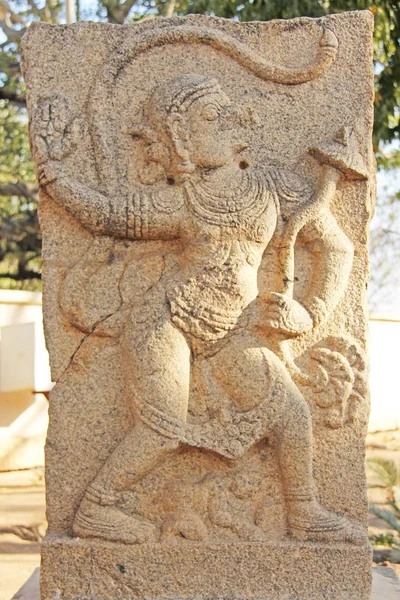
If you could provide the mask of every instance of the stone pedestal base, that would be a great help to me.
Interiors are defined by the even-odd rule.
[[[49,536],[42,545],[41,599],[86,600],[138,599],[155,600],[256,600],[371,600],[371,549],[346,545],[276,543],[231,543],[221,544],[188,542],[165,544],[128,545]]]

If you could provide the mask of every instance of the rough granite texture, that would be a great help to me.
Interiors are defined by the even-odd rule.
[[[372,593],[371,600],[400,600],[400,582],[396,574],[391,568],[385,567],[373,567],[372,574]],[[37,568],[29,579],[17,593],[13,596],[12,600],[40,600],[39,579],[39,568]]]
[[[159,599],[368,600],[371,593],[371,551],[368,543],[363,444],[368,421],[366,285],[368,274],[367,240],[374,195],[374,162],[371,141],[373,111],[372,14],[358,11],[323,18],[243,24],[200,16],[155,20],[124,26],[84,23],[67,26],[32,25],[23,42],[23,65],[28,95],[31,142],[40,188],[40,218],[43,234],[44,324],[55,386],[51,394],[46,463],[48,534],[42,546],[41,600]]]

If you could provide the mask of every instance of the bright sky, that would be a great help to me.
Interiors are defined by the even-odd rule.
[[[381,206],[387,197],[396,192],[400,192],[400,169],[392,172],[378,172],[377,177],[377,207],[375,215],[371,223],[371,236],[377,228],[382,227],[394,233],[384,238],[385,242],[371,257],[371,272],[378,262],[385,261],[388,274],[384,287],[380,289],[374,284],[373,277],[370,285],[371,295],[371,311],[382,313],[391,313],[400,316],[400,199],[391,206],[387,207]]]

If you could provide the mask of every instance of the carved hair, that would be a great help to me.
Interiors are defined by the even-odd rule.
[[[195,166],[190,159],[190,141],[177,134],[173,126],[174,122],[178,119],[182,119],[193,104],[200,99],[211,94],[222,94],[222,91],[216,79],[194,74],[188,74],[174,78],[155,90],[149,100],[146,113],[147,121],[150,125],[136,127],[130,133],[136,137],[141,138],[147,145],[147,162],[139,177],[143,184],[154,184],[161,179],[183,179],[189,174],[194,172]]]
[[[190,74],[175,78],[174,82],[177,81],[181,87],[174,95],[170,104],[169,109],[170,113],[176,112],[185,113],[195,101],[209,94],[217,94],[221,93],[221,89],[216,79],[211,79],[202,76]]]

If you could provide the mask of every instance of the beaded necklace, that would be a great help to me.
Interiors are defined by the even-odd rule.
[[[269,200],[269,195],[262,181],[247,172],[242,175],[240,182],[234,189],[230,187],[217,189],[204,181],[198,182],[186,181],[184,186],[190,208],[196,219],[214,225],[228,227],[236,227],[254,220],[264,212]]]

